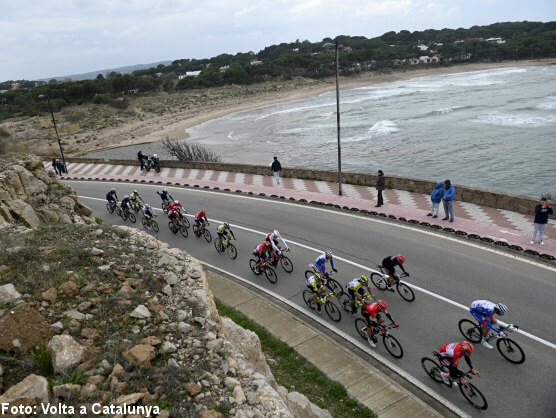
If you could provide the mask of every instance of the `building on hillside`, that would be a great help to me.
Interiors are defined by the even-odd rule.
[[[299,48],[292,48],[292,51],[295,52],[299,52]]]
[[[405,60],[401,59],[394,59],[393,61],[393,65],[396,66],[400,66],[404,64],[405,62]]]
[[[464,43],[464,40],[458,40],[454,41],[454,44],[457,44]]]
[[[185,75],[187,77],[198,77],[201,71],[202,70],[197,70],[199,71],[187,71]]]
[[[420,56],[419,59],[420,62],[425,64],[429,64],[431,62],[431,58],[428,56]]]
[[[351,52],[352,50],[353,49],[349,46],[344,46],[343,49],[344,51]]]
[[[422,51],[426,51],[428,50],[428,46],[427,46],[423,44],[420,44],[416,46]]]
[[[159,72],[155,74],[157,77],[161,77],[163,75],[161,74],[163,73]]]
[[[227,71],[230,67],[229,65],[224,65],[226,66],[221,66],[219,69],[221,73],[223,73]]]
[[[410,65],[418,65],[420,62],[421,61],[417,58],[409,58],[405,60],[406,63]]]
[[[487,42],[500,44],[504,44],[506,41],[501,38],[497,37],[493,37],[485,40]]]
[[[431,59],[431,63],[439,63],[441,61],[441,57],[437,55],[435,55],[430,58]]]
[[[250,62],[250,65],[254,66],[257,65],[261,65],[263,62],[259,60],[254,60]]]

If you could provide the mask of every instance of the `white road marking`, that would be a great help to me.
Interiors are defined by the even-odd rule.
[[[175,173],[174,178],[183,178],[184,173],[184,169],[178,168],[180,169],[177,169]]]
[[[227,182],[227,178],[229,173],[224,171],[222,172],[220,172],[218,177],[217,181],[221,183]]]
[[[128,166],[121,174],[123,176],[125,176],[129,175],[130,171],[135,167],[133,166]]]
[[[213,170],[205,170],[205,172],[201,180],[210,180],[214,172]]]
[[[304,180],[295,178],[291,178],[291,179],[293,183],[294,189],[306,191],[306,185]]]
[[[264,177],[261,175],[253,175],[253,185],[260,186],[264,186],[263,180],[264,182]]]
[[[160,172],[160,177],[168,177],[169,171],[170,173],[170,168],[162,168]]]
[[[401,205],[405,207],[417,209],[418,207],[413,197],[413,193],[403,190],[394,189],[393,191],[397,194],[399,200]]]
[[[490,224],[495,224],[488,214],[479,206],[469,202],[458,201],[459,205],[463,208],[470,218],[476,221],[485,223]]]
[[[190,179],[195,180],[199,172],[199,169],[191,169],[187,178]]]
[[[525,232],[530,232],[532,235],[533,227],[533,222],[525,215],[519,213],[506,210],[502,209],[498,209],[499,212],[511,223],[517,228],[515,229]]]
[[[235,173],[235,178],[233,182],[235,183],[244,184],[245,180],[245,174],[243,173]]]
[[[324,181],[314,181],[314,183],[320,193],[327,194],[332,194],[331,188],[329,187],[329,183]]]
[[[108,164],[106,164],[106,166],[98,172],[98,175],[102,175],[105,174],[115,166]]]
[[[346,195],[350,197],[355,198],[361,199],[361,195],[359,193],[353,186],[353,185],[348,184],[344,184],[342,185],[343,193],[344,191]]]
[[[556,272],[556,268],[532,261],[491,249],[451,238],[438,235],[425,231],[417,230],[419,232],[435,236],[445,238],[483,250],[490,251],[495,253],[542,267]],[[463,310],[468,311],[469,307],[411,283],[404,282],[409,286],[416,290],[426,294]],[[548,341],[520,329],[517,332],[545,345],[556,350],[556,345]],[[399,225],[378,220],[366,218],[356,215],[340,213],[344,216],[350,216],[368,221],[373,221],[414,231],[417,229],[410,228],[404,225]],[[367,271],[378,272],[374,269],[341,257],[335,256],[335,259],[342,261]],[[322,249],[317,249],[295,241],[287,240],[290,243],[317,253],[322,253]],[[260,231],[234,224],[231,225],[240,229],[265,236],[265,232]],[[298,207],[308,207],[287,202],[276,201],[275,203],[291,205]],[[192,189],[191,192],[197,192],[217,194],[221,194],[216,192]],[[310,209],[319,210],[336,214],[340,214],[338,212],[334,212],[326,209],[309,207]],[[85,196],[78,196],[79,198],[104,201],[103,199]],[[257,200],[257,198],[247,196],[229,195],[236,197]],[[158,187],[152,185],[142,184],[141,187]],[[209,219],[209,221],[220,222],[219,220]],[[176,186],[171,188],[179,189]],[[501,324],[505,325],[500,321]]]

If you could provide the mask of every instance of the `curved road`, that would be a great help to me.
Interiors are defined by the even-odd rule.
[[[184,249],[194,257],[266,287],[303,307],[301,292],[305,289],[303,272],[318,254],[315,249],[331,249],[337,259],[338,274],[334,276],[344,284],[364,271],[359,265],[374,269],[384,256],[402,252],[407,258],[406,269],[412,274],[408,281],[415,286],[416,301],[407,303],[397,294],[373,289],[374,293],[388,302],[389,310],[401,327],[393,332],[404,348],[404,357],[399,360],[392,358],[380,343],[375,351],[471,415],[494,417],[555,417],[556,410],[556,269],[451,238],[378,219],[284,202],[196,189],[169,187],[171,193],[191,213],[202,208],[206,210],[214,237],[217,221],[229,220],[237,237],[238,258],[234,260],[217,254],[212,244],[193,236],[191,230],[188,238],[174,235],[168,230],[166,218],[162,212],[158,211],[160,230],[157,237],[173,246]],[[516,324],[530,335],[513,333],[512,338],[519,342],[526,354],[526,362],[516,366],[503,359],[496,349],[488,350],[478,344],[472,358],[474,366],[482,376],[472,382],[482,391],[489,403],[488,411],[476,411],[463,398],[457,389],[450,389],[431,380],[421,368],[420,359],[446,342],[459,341],[463,338],[456,327],[459,319],[472,317],[464,307],[476,299],[502,301],[510,307],[504,320]],[[290,275],[277,268],[278,283],[273,285],[261,277],[254,276],[248,266],[252,248],[263,239],[261,231],[267,232],[277,228],[289,243],[295,270]],[[162,185],[66,181],[105,223],[124,224],[120,217],[106,213],[104,196],[111,185],[115,187],[120,198],[135,187],[153,207],[160,207],[160,199],[155,193]],[[353,318],[342,311],[342,321],[334,325],[354,337],[359,338],[353,325]]]

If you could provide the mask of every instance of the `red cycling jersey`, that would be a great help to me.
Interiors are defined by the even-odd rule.
[[[376,303],[369,303],[371,304],[367,304],[363,307],[363,311],[370,315],[372,319],[375,319],[380,310],[378,304]]]
[[[264,253],[268,252],[268,247],[264,244],[260,244],[255,247],[254,252],[260,257],[262,257]]]
[[[197,215],[196,213],[195,220],[199,221],[204,218],[206,219],[206,214],[204,210],[201,210]]]
[[[182,210],[183,208],[183,206],[179,203],[172,203],[170,207],[170,214],[179,213],[181,208]]]
[[[461,343],[448,343],[441,346],[439,352],[442,357],[451,359],[452,363],[456,366],[458,365],[458,360],[464,356],[464,352],[463,347]]]

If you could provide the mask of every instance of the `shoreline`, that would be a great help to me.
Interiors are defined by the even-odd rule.
[[[213,103],[197,105],[185,110],[148,115],[144,120],[127,122],[113,128],[105,128],[92,137],[87,132],[76,135],[63,135],[63,140],[68,156],[81,156],[96,152],[123,147],[158,142],[170,138],[183,140],[190,136],[184,131],[202,123],[238,112],[284,102],[299,100],[318,95],[335,89],[335,78],[322,80],[302,79],[289,82],[275,82],[249,86],[228,86],[218,89],[194,92],[203,94],[202,98],[215,92],[219,94],[223,92],[223,97],[217,97]],[[556,65],[556,58],[547,59],[463,64],[446,67],[426,68],[404,71],[394,71],[390,73],[380,73],[366,72],[359,75],[340,78],[340,90],[433,76],[516,67],[547,65]],[[193,95],[193,93],[186,92],[169,94],[165,99],[170,100],[175,95]],[[256,90],[260,88],[262,92]]]

